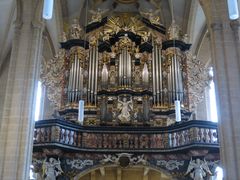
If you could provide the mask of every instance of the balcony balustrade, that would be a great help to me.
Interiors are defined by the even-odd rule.
[[[164,152],[168,152],[191,149],[192,148],[203,148],[218,149],[219,147],[217,124],[212,122],[195,120],[182,122],[166,127],[133,127],[123,126],[117,127],[99,126],[95,127],[87,126],[83,126],[69,122],[57,119],[53,119],[51,120],[45,120],[36,122],[34,137],[34,150],[37,151],[42,148],[57,148],[70,149],[76,151],[84,151],[88,152],[92,151],[97,152],[136,152],[143,153]]]

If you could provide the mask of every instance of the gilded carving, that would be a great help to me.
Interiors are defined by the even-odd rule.
[[[194,109],[198,103],[202,101],[204,96],[204,89],[208,84],[209,79],[208,74],[207,68],[204,67],[203,63],[189,52],[187,52],[186,55],[186,65],[187,63],[186,71],[187,79],[186,83],[187,83],[189,98],[189,104],[190,110],[194,110]]]
[[[63,86],[65,78],[65,71],[66,73],[65,66],[65,51],[64,49],[60,49],[57,55],[51,59],[47,61],[44,62],[41,66],[40,74],[40,78],[42,82],[47,88],[47,95],[49,100],[54,103],[56,109],[59,109],[61,106],[62,94],[64,86],[63,88]]]

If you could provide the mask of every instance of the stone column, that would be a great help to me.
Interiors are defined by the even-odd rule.
[[[40,66],[42,39],[43,24],[41,24],[41,19],[37,20],[42,8],[42,1],[22,0],[16,0],[17,8],[17,19],[15,23],[15,32],[12,45],[12,51],[10,60],[8,76],[6,80],[6,91],[3,112],[0,129],[0,180],[14,180],[16,179],[23,180],[29,179],[29,170],[31,161],[33,137],[34,121],[33,117],[34,117],[35,92]]]
[[[221,161],[224,171],[225,180],[226,179],[236,180],[240,179],[240,173],[239,169],[240,165],[240,129],[239,131],[240,123],[240,70],[239,47],[239,38],[236,38],[236,34],[237,28],[232,28],[231,22],[228,18],[227,1],[225,0],[201,0],[207,18],[211,41],[212,51],[212,58],[214,66],[215,73],[217,101],[218,106],[220,149]]]

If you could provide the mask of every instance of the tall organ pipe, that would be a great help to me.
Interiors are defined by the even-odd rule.
[[[91,70],[90,84],[90,103],[92,103],[93,95],[93,86],[94,72],[93,73],[94,66],[93,68],[94,64],[95,57],[94,50],[94,46],[92,49],[92,56],[91,63],[91,67],[90,72]]]
[[[82,95],[83,91],[82,92],[83,88],[83,68],[80,67],[80,83],[79,83],[80,97],[79,96],[80,100],[82,99]]]
[[[127,82],[128,76],[127,75],[128,71],[128,67],[126,66],[128,66],[127,61],[128,63],[128,57],[127,48],[126,46],[124,50],[125,62],[125,69],[124,67],[125,71],[125,75],[124,73],[125,79],[125,84],[123,85],[127,86],[128,85]]]
[[[93,102],[95,98],[94,99],[95,93],[95,86],[96,72],[96,65],[97,57],[96,46],[94,46],[93,53],[94,53],[93,66],[92,70],[93,74],[92,85],[92,93],[91,91],[92,95],[92,104]]]
[[[169,96],[168,101],[169,101],[168,104],[171,104],[172,94],[172,78],[171,73],[172,75],[172,69],[170,65],[169,69],[168,80],[168,98]],[[172,60],[171,57],[168,57],[168,61],[171,61]]]
[[[128,51],[126,51],[127,55],[127,86],[130,86],[131,72],[131,56]]]
[[[174,103],[175,98],[176,86],[175,73],[176,73],[175,64],[175,58],[176,57],[172,56],[172,98],[171,102]]]
[[[121,87],[122,83],[122,53],[120,53],[119,56],[119,84]]]
[[[125,51],[126,57],[126,74],[125,72],[126,76],[126,86],[128,86],[128,78],[129,78],[128,74],[129,68],[128,64],[129,62],[129,58],[127,48],[126,49],[126,53]]]
[[[123,85],[125,85],[126,78],[125,73],[126,75],[126,52],[125,54],[126,50],[124,47],[123,56]]]
[[[160,94],[160,103],[162,104],[163,99],[162,96],[163,98],[162,93],[162,59],[161,50],[162,49],[158,48],[159,60],[159,77],[160,83],[159,81],[160,88],[159,86]]]
[[[92,50],[92,46],[89,51],[90,56],[89,57],[89,69],[88,73],[89,71],[88,85],[88,103],[90,103],[90,99],[91,89],[91,81],[92,71],[91,73],[92,62],[93,56],[92,58],[93,55]]]
[[[179,83],[178,78],[178,72],[177,61],[176,54],[174,55],[174,59],[175,73],[175,97],[174,101],[177,100],[178,100],[179,86],[178,88]]]
[[[74,66],[73,73],[74,71],[73,76],[74,74],[73,79],[73,85],[72,89],[73,93],[73,101],[75,101],[75,82],[77,77],[76,76],[76,53],[75,55],[74,62]]]
[[[68,102],[69,102],[73,101],[71,100],[72,96],[72,91],[71,93],[72,89],[72,85],[73,71],[73,67],[71,66],[69,77],[68,91]]]
[[[152,77],[153,85],[153,104],[157,103],[156,102],[156,98],[155,83],[155,79],[156,81],[155,74],[155,59],[156,61],[155,54],[156,48],[154,44],[153,48],[154,47],[152,54],[152,64],[153,78]]]
[[[95,78],[95,90],[94,94],[95,98],[95,106],[97,103],[97,86],[98,72],[98,48],[97,46],[95,51],[96,53],[96,65],[95,69],[96,73]]]
[[[79,89],[80,79],[80,65],[79,61],[81,60],[77,59],[77,72],[76,87],[76,92],[77,90],[76,95],[76,102],[80,101],[79,100],[79,95],[80,87]]]
[[[156,45],[156,53],[155,51],[156,55],[156,78],[157,84],[156,82],[157,86],[157,90],[156,88],[157,92],[157,104],[159,104],[159,59],[158,48]]]

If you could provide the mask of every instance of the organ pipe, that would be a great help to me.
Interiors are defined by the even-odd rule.
[[[98,80],[97,82],[98,76],[98,48],[97,46],[95,51],[96,53],[96,60],[95,73],[96,71],[95,76],[95,89],[94,93],[95,99],[95,105],[97,105],[97,87],[98,83],[97,85]]]
[[[152,80],[153,84],[153,103],[155,106],[156,100],[156,94],[155,87],[156,89],[155,80],[156,80],[155,76],[156,78],[155,74],[156,70],[155,72],[155,63],[156,59],[155,54],[156,49],[154,45],[153,51],[152,54],[153,59],[152,57],[152,67],[153,73],[152,71],[153,76]]]
[[[147,85],[149,80],[149,74],[147,65],[145,62],[142,74],[143,83]]]
[[[154,34],[150,31],[146,34],[150,34],[147,38],[133,31],[130,38],[128,38],[129,32],[133,29],[121,29],[122,33],[117,34],[118,38],[112,38],[111,41],[99,39],[99,34],[100,30],[86,36],[86,40],[87,46],[81,44],[83,40],[77,41],[71,44],[73,41],[66,43],[66,51],[69,51],[69,44],[70,46],[70,58],[65,58],[71,62],[66,62],[67,65],[70,64],[68,77],[68,83],[63,87],[67,87],[67,98],[68,104],[78,104],[79,100],[84,100],[85,104],[90,108],[102,103],[102,97],[105,96],[110,102],[111,112],[115,107],[117,97],[121,102],[123,95],[127,100],[134,99],[133,107],[141,111],[140,105],[143,104],[142,97],[138,96],[145,96],[149,101],[149,108],[158,109],[172,108],[176,99],[183,103],[183,93],[185,82],[183,84],[183,71],[182,66],[184,61],[182,59],[184,53],[181,46],[186,46],[185,42],[178,44],[181,39],[176,39],[178,36],[173,36],[175,31],[170,31],[173,37],[178,41],[174,42],[173,39],[169,38],[163,34]],[[108,62],[105,57],[111,57],[113,53],[115,58]],[[113,79],[118,76],[117,84],[115,87]],[[77,27],[72,25],[71,33],[73,33]],[[132,61],[132,55],[135,55],[136,61]],[[76,34],[75,39],[82,38]],[[98,87],[98,78],[101,83]],[[115,112],[117,121],[118,112]],[[136,115],[131,112],[131,117]],[[86,52],[88,55],[86,60],[85,58]],[[111,83],[109,86],[109,80],[111,77]],[[78,28],[76,33],[81,32]],[[134,40],[139,38],[141,41]],[[73,37],[72,34],[67,37]],[[97,114],[97,111],[91,114]],[[94,37],[90,42],[90,38]],[[100,32],[104,35],[105,32]],[[109,98],[106,96],[113,96]],[[112,36],[112,34],[107,35]]]
[[[87,97],[87,102],[90,103],[90,97],[91,89],[91,85],[92,71],[91,72],[92,64],[93,55],[93,51],[92,48],[93,50],[92,46],[89,51],[89,55],[90,53],[89,58],[89,66],[88,70],[89,68],[88,72],[88,76],[89,74],[88,79],[88,84],[87,95],[88,99]]]
[[[83,72],[82,68],[80,64],[80,59],[79,59],[77,54],[75,52],[73,62],[71,65],[70,71],[69,73],[68,90],[68,102],[71,103],[78,103],[79,99],[80,100],[83,87]]]

